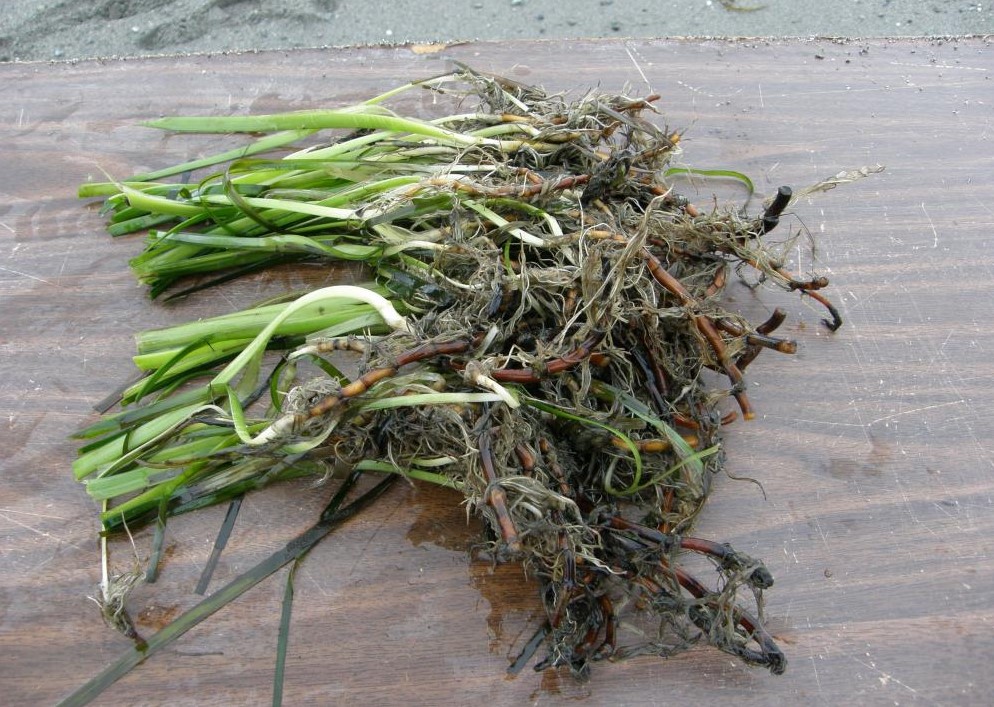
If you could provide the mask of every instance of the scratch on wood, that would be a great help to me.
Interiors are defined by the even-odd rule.
[[[921,201],[921,208],[927,219],[932,230],[933,234],[933,240],[932,249],[937,248],[938,242],[938,235],[937,230],[933,221],[927,211],[925,207],[925,203]]]
[[[923,695],[917,690],[890,674],[876,667],[875,663],[864,661],[851,654],[843,652],[845,656],[870,670],[874,671],[879,674],[878,680],[880,681],[881,685],[885,686],[892,682],[917,696],[919,696],[931,703],[938,704],[935,700],[929,698]]]
[[[0,270],[24,277],[50,285],[57,287],[61,287],[58,284],[40,277],[9,268],[0,266]]]
[[[69,519],[64,517],[23,511],[7,508],[0,508],[0,514],[6,514],[10,513],[34,517],[65,521]]]
[[[38,535],[70,546],[78,550],[82,550],[82,547],[63,538],[57,536],[45,531],[36,528],[12,518],[4,513],[0,513],[0,518],[12,524],[23,528]]]
[[[966,399],[961,399],[952,401],[925,406],[888,415],[877,418],[868,423],[867,426],[870,426],[899,417],[907,415],[955,405],[965,404]]]
[[[649,92],[654,92],[651,83],[636,59],[632,49],[631,49],[626,42],[623,46],[628,56],[648,88]]]
[[[816,665],[816,660],[814,656],[809,656],[812,663],[812,667],[815,679],[815,681],[819,694],[823,694],[823,689],[820,680],[819,674]]]
[[[978,71],[982,72],[990,70],[983,67],[976,67],[956,65],[925,63],[927,64],[916,63],[888,62],[893,66],[899,66],[917,68],[944,69],[955,69],[969,71]]]

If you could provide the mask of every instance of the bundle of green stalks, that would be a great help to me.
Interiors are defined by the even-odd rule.
[[[369,284],[331,286],[219,317],[140,335],[135,363],[145,376],[122,393],[123,407],[79,433],[85,441],[73,473],[101,504],[105,534],[158,520],[160,532],[169,516],[235,498],[274,481],[304,475],[333,479],[371,473],[456,488],[485,520],[494,557],[521,562],[538,583],[548,617],[514,670],[545,644],[538,667],[564,666],[583,676],[593,661],[650,653],[665,656],[701,640],[779,674],[787,661],[760,621],[759,596],[773,581],[763,564],[721,544],[687,535],[723,463],[718,430],[734,416],[752,417],[742,372],[764,347],[791,354],[796,344],[771,334],[784,319],[781,311],[756,327],[719,301],[731,269],[800,293],[825,305],[832,330],[842,321],[820,292],[825,278],[802,279],[787,272],[782,258],[791,237],[769,246],[764,238],[797,197],[785,187],[754,216],[736,208],[702,213],[674,191],[672,181],[692,173],[737,179],[752,192],[743,174],[673,167],[680,134],[658,126],[651,98],[592,94],[573,100],[462,67],[453,73],[410,84],[352,107],[264,116],[160,119],[149,125],[169,131],[253,134],[254,142],[236,150],[121,182],[86,184],[80,195],[105,197],[113,235],[148,230],[147,247],[131,264],[153,295],[182,295],[278,264],[353,261],[365,268]],[[427,91],[464,111],[429,121],[399,116],[383,104],[403,91]],[[684,568],[687,552],[706,557],[717,571],[705,582]],[[312,136],[320,130],[337,130],[325,143]],[[841,174],[813,191],[858,176]]]

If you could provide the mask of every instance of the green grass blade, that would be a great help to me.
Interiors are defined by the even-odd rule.
[[[640,487],[643,468],[643,463],[641,455],[637,446],[632,439],[617,429],[599,421],[586,418],[549,403],[525,396],[521,396],[521,401],[525,404],[553,415],[557,417],[596,427],[605,430],[624,443],[633,457],[635,468],[635,473],[631,484],[623,489],[615,489],[608,474],[604,476],[604,490],[613,496],[626,496],[637,492]]]
[[[144,123],[145,126],[177,132],[220,133],[247,132],[251,133],[296,130],[312,130],[335,129],[387,131],[401,134],[408,133],[424,136],[459,145],[477,145],[480,140],[458,133],[440,128],[424,121],[400,117],[384,108],[369,106],[335,110],[314,110],[255,116],[205,117],[180,117],[164,118]]]
[[[754,183],[748,176],[743,173],[734,170],[720,169],[701,169],[685,167],[670,167],[664,173],[665,177],[677,175],[685,175],[700,176],[710,178],[729,178],[740,182],[747,188],[749,198],[753,195],[755,191]]]
[[[140,333],[137,338],[139,355],[175,350],[210,335],[216,340],[254,339],[272,321],[290,307],[290,301],[251,308],[228,314],[163,329],[151,330]],[[296,309],[275,328],[274,336],[307,335],[346,320],[374,312],[370,305],[353,301],[340,301],[330,308],[327,303],[316,302]],[[382,295],[388,294],[384,288],[364,285],[365,288]]]
[[[252,436],[247,427],[243,408],[237,395],[233,389],[229,386],[225,386],[228,401],[231,413],[231,418],[235,430],[240,440],[244,443],[250,443]]]
[[[263,137],[249,145],[159,170],[151,172],[144,173],[131,177],[131,181],[150,181],[219,164],[231,160],[235,160],[288,145],[314,134],[315,130],[311,129],[301,129],[284,131]]]
[[[462,491],[463,486],[462,482],[449,476],[412,468],[402,468],[391,463],[368,459],[357,463],[356,468],[362,470],[398,475]]]
[[[215,539],[211,554],[203,570],[194,592],[200,595],[204,595],[215,570],[221,554],[229,539],[240,510],[243,496],[237,496],[231,500],[224,519]]]
[[[300,566],[305,556],[301,556],[293,562],[287,575],[285,583],[278,634],[273,683],[273,694],[272,703],[274,707],[278,707],[282,705],[286,657],[287,652],[294,594],[294,581],[297,570]]]
[[[115,435],[104,444],[78,457],[73,463],[74,477],[81,481],[101,468],[105,474],[108,469],[118,468],[122,465],[129,463],[143,451],[149,448],[179,426],[184,424],[197,411],[203,409],[203,405],[198,403],[169,410],[151,418],[127,435]]]
[[[122,677],[196,626],[289,563],[304,555],[334,529],[381,495],[396,478],[389,476],[344,508],[340,508],[347,492],[354,486],[358,476],[353,474],[335,496],[316,524],[254,567],[196,605],[145,641],[127,651],[103,671],[58,704],[63,707],[79,707],[90,703]]]
[[[381,247],[353,244],[327,245],[320,239],[290,234],[259,237],[249,237],[192,233],[175,233],[165,236],[166,240],[226,249],[280,254],[293,253],[320,255],[334,260],[353,261],[369,261],[379,256],[382,251]]]
[[[158,577],[160,563],[164,550],[165,536],[168,514],[168,503],[164,498],[159,505],[156,521],[150,557],[148,566],[146,570],[145,581],[150,584],[155,582]]]

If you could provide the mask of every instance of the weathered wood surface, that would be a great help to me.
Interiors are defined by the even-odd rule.
[[[75,200],[78,182],[170,164],[226,142],[223,138],[165,137],[135,124],[162,114],[236,114],[344,104],[447,67],[450,58],[556,89],[636,87],[663,93],[662,110],[670,126],[687,126],[686,163],[745,171],[766,195],[782,184],[804,186],[846,168],[883,162],[887,172],[798,206],[797,215],[817,239],[817,256],[847,323],[835,336],[818,326],[821,313],[786,295],[731,286],[730,297],[757,318],[777,303],[791,312],[787,327],[803,346],[795,358],[766,353],[750,370],[757,420],[727,429],[729,471],[761,480],[767,498],[752,484],[721,478],[698,531],[766,559],[777,580],[768,597],[769,623],[791,659],[787,674],[777,678],[705,648],[666,661],[648,658],[597,667],[586,685],[554,672],[505,678],[505,668],[538,621],[538,602],[519,570],[469,560],[473,532],[453,494],[404,485],[316,549],[300,570],[285,690],[289,704],[556,703],[583,696],[592,704],[989,703],[994,685],[994,473],[994,363],[994,250],[994,49],[989,41],[778,42],[614,41],[469,44],[430,54],[373,48],[0,67],[0,653],[0,702],[44,705],[65,696],[118,655],[129,643],[103,626],[89,595],[99,579],[94,506],[68,473],[76,447],[66,436],[93,417],[91,406],[129,375],[133,332],[234,308],[286,287],[334,280],[335,273],[283,271],[236,284],[175,306],[148,302],[126,268],[139,240],[111,241],[94,206]],[[274,577],[143,665],[104,695],[107,704],[260,704],[269,701],[282,582]],[[310,524],[331,490],[298,483],[249,497],[214,581],[217,587]],[[147,633],[196,601],[193,589],[224,510],[214,509],[170,522],[169,553],[158,584],[140,589],[130,604]],[[114,560],[126,567],[130,548],[118,540]],[[705,204],[713,187],[704,185],[692,195]],[[431,115],[429,102],[404,105]],[[801,247],[802,270],[812,261]]]

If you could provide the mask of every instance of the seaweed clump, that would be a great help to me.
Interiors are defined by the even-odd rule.
[[[460,66],[456,72],[405,86],[471,109],[429,122],[403,117],[381,105],[399,90],[346,109],[239,118],[163,119],[152,126],[180,131],[268,133],[246,148],[113,184],[86,185],[81,194],[105,196],[114,234],[151,228],[146,250],[131,265],[156,296],[200,277],[181,294],[283,262],[359,261],[374,281],[361,286],[332,286],[209,320],[141,336],[136,360],[147,376],[123,393],[124,408],[80,433],[90,440],[73,468],[93,496],[106,504],[101,519],[108,532],[227,500],[281,478],[329,474],[344,466],[363,473],[394,474],[458,489],[490,528],[489,549],[500,560],[521,562],[540,585],[547,621],[512,670],[518,670],[544,642],[548,653],[536,667],[565,666],[582,677],[593,661],[642,654],[668,655],[701,640],[779,675],[787,660],[760,620],[761,594],[774,580],[760,561],[689,533],[724,460],[719,429],[737,415],[754,416],[742,373],[763,348],[793,354],[795,342],[774,336],[783,312],[756,326],[723,306],[721,297],[730,273],[744,271],[825,305],[831,330],[842,324],[838,312],[821,294],[826,278],[800,278],[785,270],[784,247],[765,238],[795,197],[786,187],[753,216],[732,208],[703,213],[675,191],[673,181],[693,170],[671,165],[679,151],[680,133],[660,126],[651,97],[591,93],[574,100]],[[279,158],[269,152],[325,128],[350,131]],[[717,577],[705,583],[685,567],[688,553],[710,560]],[[193,186],[164,178],[224,163]],[[343,374],[342,353],[351,355],[356,372]]]

